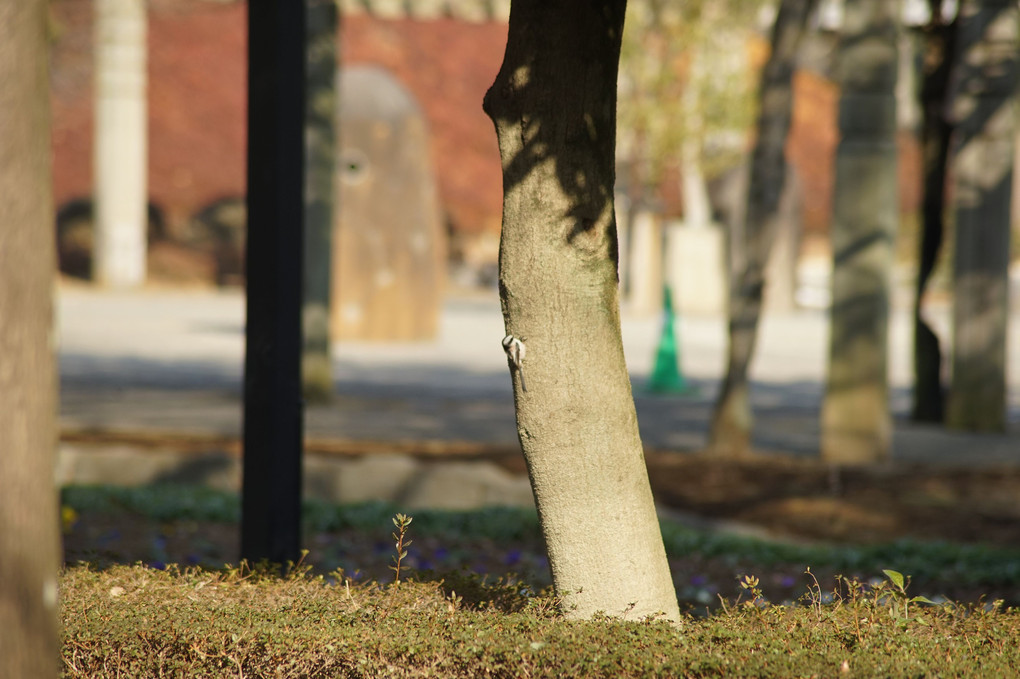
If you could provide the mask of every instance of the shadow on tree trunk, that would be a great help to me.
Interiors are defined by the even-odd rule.
[[[515,0],[511,8],[508,42],[502,67],[484,100],[484,110],[494,120],[502,159],[504,195],[499,289],[506,330],[526,345],[527,392],[523,391],[518,371],[512,371],[519,435],[539,513],[555,585],[570,617],[587,618],[598,612],[635,619],[658,614],[677,621],[679,613],[646,470],[620,332],[617,267],[618,249],[614,207],[617,72],[626,0],[607,0],[579,3]],[[493,350],[499,350],[499,338],[493,338]]]

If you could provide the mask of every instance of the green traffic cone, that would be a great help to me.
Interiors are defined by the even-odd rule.
[[[685,379],[680,368],[680,362],[679,351],[674,329],[674,319],[671,289],[667,284],[664,290],[663,326],[659,344],[657,349],[654,367],[648,383],[648,390],[655,393],[688,393],[692,391]]]

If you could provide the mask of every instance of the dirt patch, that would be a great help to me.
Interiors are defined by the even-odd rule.
[[[684,453],[649,451],[646,455],[651,485],[657,502],[663,507],[709,521],[736,522],[757,528],[768,535],[798,540],[864,544],[907,538],[1005,546],[1020,544],[1020,466],[977,467],[894,464],[839,468],[815,460],[772,454],[731,461]],[[480,460],[492,462],[515,475],[526,475],[525,463],[518,449],[473,443],[435,441],[378,443],[340,440],[309,441],[306,446],[309,455],[343,458],[396,454],[412,457],[423,464]],[[79,431],[62,433],[62,441],[96,446],[117,445],[143,450],[172,450],[201,454],[216,452],[238,460],[241,443],[234,437],[185,435],[180,433]]]
[[[954,468],[891,464],[852,468],[835,468],[816,461],[771,456],[742,461],[717,461],[706,457],[653,452],[647,456],[652,489],[660,504],[704,517],[742,522],[763,528],[776,536],[813,540],[855,543],[885,542],[899,538],[1007,545],[1020,544],[1020,467]]]

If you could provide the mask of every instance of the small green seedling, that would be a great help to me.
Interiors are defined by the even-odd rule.
[[[909,619],[909,613],[908,608],[910,603],[922,603],[932,605],[937,605],[935,602],[923,596],[908,597],[906,590],[909,585],[909,577],[905,578],[903,574],[897,571],[883,568],[883,572],[891,584],[890,605],[895,614],[896,607],[893,604],[893,599],[902,602],[903,618],[905,620]]]
[[[746,575],[738,579],[741,588],[751,595],[751,599],[744,602],[744,606],[752,607],[756,606],[760,601],[764,603],[765,599],[761,589],[759,579],[753,575]]]
[[[392,520],[398,530],[391,535],[395,541],[396,553],[393,558],[394,565],[389,568],[395,572],[394,584],[399,584],[402,564],[403,560],[407,557],[407,547],[412,544],[412,540],[406,540],[407,529],[414,518],[398,512]]]

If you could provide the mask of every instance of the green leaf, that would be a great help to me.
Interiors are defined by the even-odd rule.
[[[932,605],[939,605],[933,601],[926,597],[918,595],[910,599],[911,603],[917,602]]]
[[[894,570],[883,569],[883,572],[896,587],[902,591],[904,590],[904,577],[901,573]]]

